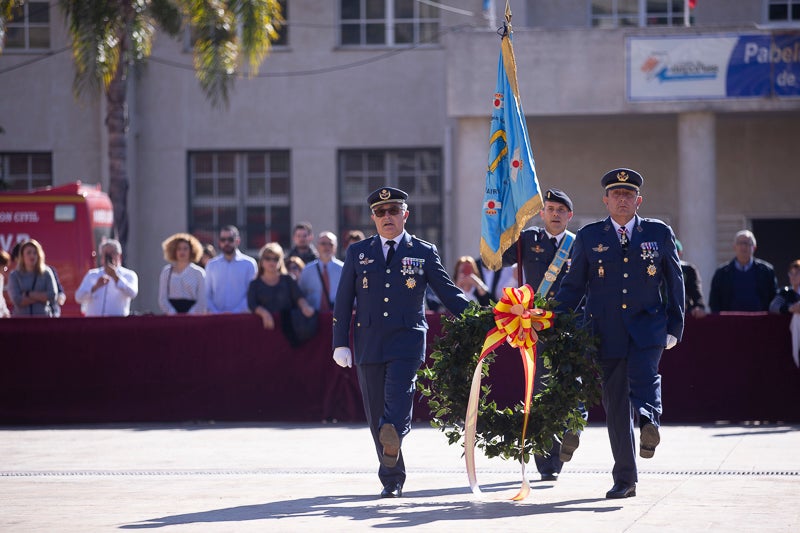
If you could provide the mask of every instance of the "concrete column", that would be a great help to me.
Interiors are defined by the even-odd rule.
[[[702,279],[704,296],[707,303],[711,280],[716,266],[716,182],[715,115],[710,112],[681,113],[678,118],[678,156],[679,161],[678,194],[679,202],[678,223],[675,230],[684,250],[684,258],[698,267]]]

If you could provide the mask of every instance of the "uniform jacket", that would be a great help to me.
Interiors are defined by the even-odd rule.
[[[601,339],[600,358],[618,358],[627,355],[629,336],[638,347],[663,346],[668,333],[681,340],[684,323],[684,285],[673,233],[670,227],[658,220],[637,217],[627,251],[624,253],[610,218],[589,224],[578,231],[573,249],[571,268],[563,280],[555,298],[564,309],[575,309],[582,297],[586,295],[585,316]]]
[[[427,325],[425,317],[424,304],[426,289],[429,284],[445,307],[455,314],[460,314],[469,303],[461,290],[455,286],[443,266],[434,245],[404,233],[389,266],[385,262],[380,237],[376,236],[351,244],[347,249],[334,307],[333,347],[349,346],[349,336],[355,308],[354,357],[356,364],[379,363],[394,359],[425,358]]]
[[[734,275],[736,258],[718,267],[712,279],[709,303],[712,312],[731,311],[734,288]],[[777,281],[772,264],[754,257],[753,269],[755,269],[756,281],[756,289],[761,309],[766,311],[777,290]]]
[[[529,284],[536,291],[555,256],[557,249],[552,243],[543,228],[532,227],[522,231],[519,238],[522,243],[522,265],[525,283]],[[554,297],[569,267],[569,260],[563,266],[556,280],[551,286],[547,295],[543,295],[547,300]],[[503,265],[512,265],[517,262],[517,243],[514,243],[503,255]],[[570,256],[574,250],[574,246]]]
[[[768,310],[773,313],[780,313],[785,314],[789,313],[788,307],[797,302],[800,301],[800,295],[790,286],[786,286],[781,289],[778,292],[771,302]]]

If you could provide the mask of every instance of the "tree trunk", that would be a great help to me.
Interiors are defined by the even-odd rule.
[[[127,142],[128,126],[126,84],[127,65],[125,60],[126,54],[122,51],[116,73],[106,90],[107,108],[106,126],[108,131],[108,141],[110,196],[114,211],[114,227],[116,236],[125,252],[128,239],[128,220],[127,197],[129,186],[127,171]]]

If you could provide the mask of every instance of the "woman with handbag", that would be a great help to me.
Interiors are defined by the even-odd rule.
[[[16,268],[10,275],[8,291],[14,306],[11,316],[20,317],[39,316],[52,317],[58,294],[57,286],[52,271],[45,263],[45,254],[39,242],[32,239],[21,243]]]
[[[295,279],[288,274],[285,266],[282,247],[278,243],[272,242],[263,246],[259,252],[258,271],[256,278],[250,283],[248,290],[248,308],[261,318],[264,329],[271,330],[275,328],[274,314],[280,314],[284,333],[291,344],[296,345],[311,337],[315,333],[317,315],[314,309],[307,302]]]
[[[162,312],[168,315],[181,314],[206,314],[205,270],[196,264],[202,255],[203,249],[199,241],[193,236],[187,233],[177,233],[164,240],[162,244],[165,259],[169,264],[162,269],[159,281],[159,306]]]

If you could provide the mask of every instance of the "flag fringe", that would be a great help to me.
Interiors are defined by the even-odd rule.
[[[490,248],[489,244],[481,237],[480,248],[481,259],[487,267],[495,271],[499,270],[502,266],[502,257],[504,253],[513,243],[517,241],[522,230],[533,217],[542,209],[543,205],[541,195],[537,194],[526,201],[516,214],[516,220],[515,224],[504,231],[500,237],[500,247],[496,252]]]

